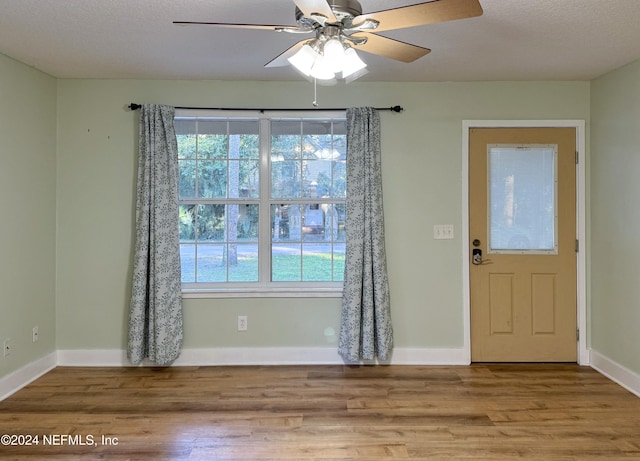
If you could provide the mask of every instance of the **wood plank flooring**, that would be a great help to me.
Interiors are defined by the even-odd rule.
[[[27,442],[23,436],[39,436],[38,446],[0,446],[0,459],[7,460],[384,460],[396,459],[423,460],[640,460],[640,399],[590,368],[564,364],[482,364],[456,367],[402,366],[355,367],[341,366],[120,368],[57,368],[0,403],[0,434],[12,434],[16,443]]]

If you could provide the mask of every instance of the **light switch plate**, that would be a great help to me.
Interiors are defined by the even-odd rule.
[[[454,227],[451,223],[446,225],[434,225],[433,238],[436,239],[454,239]]]

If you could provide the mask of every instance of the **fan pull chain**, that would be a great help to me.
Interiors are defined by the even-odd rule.
[[[313,107],[318,107],[317,98],[317,80],[318,79],[314,78],[314,99],[312,103]]]

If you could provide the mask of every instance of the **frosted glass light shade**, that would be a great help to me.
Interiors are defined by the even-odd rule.
[[[311,72],[311,76],[319,80],[329,80],[335,78],[334,63],[326,56],[320,55],[315,61],[312,67]]]
[[[339,40],[335,39],[330,39],[324,44],[323,51],[323,55],[328,64],[327,65],[331,67],[334,73],[338,73],[342,71],[344,63],[345,55],[345,49],[343,44]]]
[[[316,60],[320,55],[310,46],[306,43],[297,53],[287,59],[291,64],[302,73],[307,76],[310,76],[313,67]]]
[[[364,63],[353,48],[350,48],[345,51],[344,55],[342,71],[342,78],[346,78],[353,74],[366,68],[366,63]]]

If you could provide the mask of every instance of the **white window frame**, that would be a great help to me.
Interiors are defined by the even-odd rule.
[[[257,114],[253,111],[204,110],[200,109],[177,109],[174,117],[212,117],[224,119],[251,119],[259,121],[260,179],[260,205],[258,243],[259,265],[259,282],[197,283],[182,284],[182,298],[221,298],[288,297],[327,297],[338,298],[342,296],[343,282],[270,282],[271,262],[270,208],[272,201],[270,197],[271,178],[270,161],[270,121],[280,119],[346,119],[344,111],[329,111],[299,112],[294,111],[261,113]],[[296,203],[318,203],[319,199],[309,199],[301,198],[289,201]],[[188,202],[198,203],[198,200],[189,200]],[[288,200],[278,199],[281,204]]]

